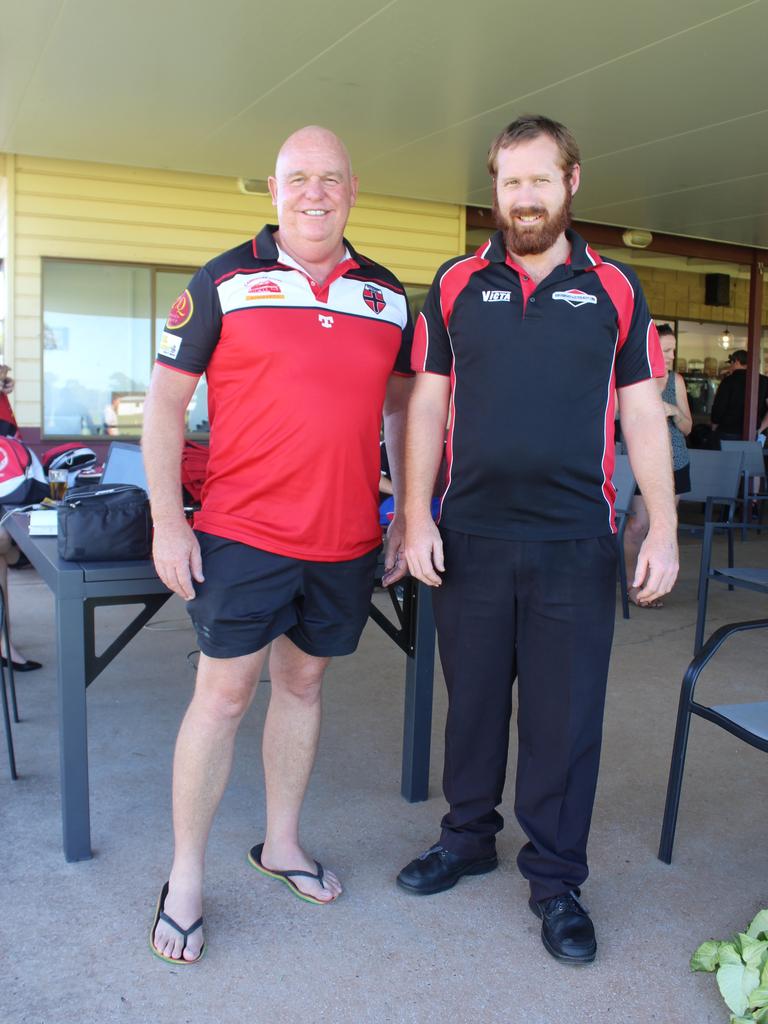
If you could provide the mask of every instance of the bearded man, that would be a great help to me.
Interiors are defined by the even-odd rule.
[[[665,373],[658,337],[637,279],[630,269],[599,256],[569,227],[571,198],[580,184],[579,149],[568,128],[543,116],[525,116],[510,124],[492,143],[488,158],[498,232],[474,254],[450,261],[439,270],[416,328],[411,363],[417,374],[406,431],[406,557],[411,574],[432,587],[441,659],[449,694],[443,787],[449,806],[438,843],[401,870],[397,883],[411,893],[427,895],[451,888],[462,876],[486,873],[497,866],[495,839],[504,822],[497,810],[505,782],[513,681],[518,678],[518,749],[515,813],[526,838],[517,866],[530,885],[530,907],[542,921],[542,941],[554,958],[569,963],[589,963],[596,955],[594,927],[578,896],[588,873],[586,850],[598,771],[604,703],[615,608],[616,551],[613,477],[615,401],[632,465],[649,510],[651,527],[640,551],[634,583],[644,604],[669,592],[677,575],[676,518],[667,425],[655,378]],[[437,527],[429,511],[449,413],[446,483]]]

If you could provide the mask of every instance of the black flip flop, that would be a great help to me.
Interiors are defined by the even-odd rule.
[[[307,877],[318,881],[321,886],[325,888],[323,881],[324,870],[320,862],[314,861],[317,870],[316,874],[302,870],[291,870],[287,871],[267,868],[262,864],[261,859],[264,844],[258,844],[249,851],[248,860],[252,867],[267,877],[274,878],[286,884],[294,895],[307,902],[317,905],[326,905],[335,901],[336,897],[330,900],[321,900],[302,891],[292,879],[296,877]]]
[[[183,958],[183,953],[187,946],[187,940],[192,933],[202,926],[203,920],[202,916],[188,928],[184,930],[172,917],[164,912],[165,901],[169,890],[169,884],[167,881],[161,890],[149,936],[150,949],[155,956],[169,963],[176,965],[192,965],[198,963],[203,957],[205,950],[205,941],[202,946],[198,957],[193,960],[187,960]],[[158,924],[161,920],[168,924],[181,935],[184,941],[180,958],[175,958],[167,956],[159,951],[155,946],[153,941]]]

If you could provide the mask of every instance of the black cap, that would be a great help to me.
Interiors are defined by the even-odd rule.
[[[746,365],[748,361],[748,354],[747,350],[739,349],[740,350],[735,350],[728,356],[728,363],[732,364],[736,362]]]

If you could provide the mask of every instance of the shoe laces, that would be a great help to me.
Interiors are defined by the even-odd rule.
[[[546,900],[546,913],[550,915],[569,912],[582,914],[588,916],[588,911],[578,898],[574,890]]]
[[[441,856],[445,855],[446,849],[438,842],[418,856],[418,860],[426,860],[431,855],[436,853]]]

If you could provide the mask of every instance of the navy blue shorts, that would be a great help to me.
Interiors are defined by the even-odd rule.
[[[356,648],[367,619],[379,549],[352,560],[337,562],[306,561],[272,553],[235,541],[197,531],[202,555],[204,583],[194,583],[196,595],[187,605],[202,652],[213,658],[233,658],[256,652],[280,635],[285,635],[305,653],[319,658],[351,654]]]

